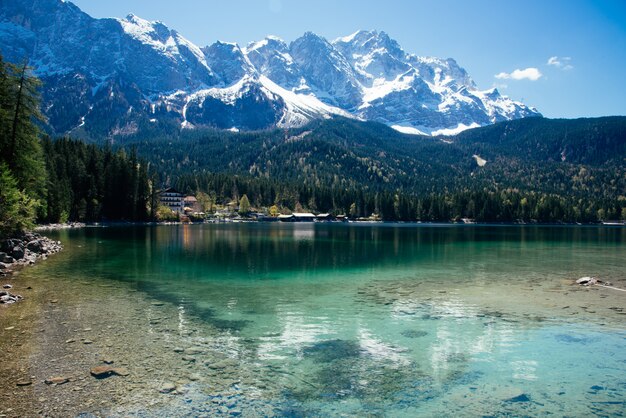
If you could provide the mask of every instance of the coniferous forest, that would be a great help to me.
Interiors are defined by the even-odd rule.
[[[395,221],[447,222],[467,218],[482,222],[592,223],[607,220],[626,220],[626,117],[571,120],[523,119],[463,132],[455,137],[437,138],[404,135],[380,124],[340,118],[313,122],[303,128],[236,133],[212,129],[181,130],[171,125],[146,127],[133,135],[87,143],[78,138],[49,138],[39,108],[38,81],[27,68],[0,61],[0,172],[2,188],[0,192],[0,234],[31,228],[35,224],[74,221],[144,221],[156,218],[159,188],[172,186],[187,194],[203,194],[212,206],[238,202],[245,195],[253,209],[266,210],[273,205],[279,212],[304,211]]]

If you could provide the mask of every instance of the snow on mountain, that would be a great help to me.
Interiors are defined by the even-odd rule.
[[[236,44],[218,41],[201,49],[161,22],[150,22],[133,15],[120,19],[93,19],[70,2],[59,0],[0,1],[0,50],[6,60],[16,62],[28,58],[36,73],[44,81],[43,102],[52,132],[59,134],[77,130],[97,136],[134,132],[144,123],[175,122],[186,128],[205,125],[226,129],[262,129],[274,126],[283,127],[300,126],[314,119],[338,115],[385,123],[403,132],[418,134],[453,134],[461,130],[505,120],[540,115],[535,109],[501,95],[496,89],[481,91],[455,60],[419,56],[407,53],[385,32],[361,30],[331,42],[309,31],[289,44],[273,35],[242,48]]]

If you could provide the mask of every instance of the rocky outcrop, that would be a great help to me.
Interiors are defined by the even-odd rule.
[[[6,239],[0,242],[0,276],[5,276],[11,273],[15,268],[26,265],[32,265],[38,260],[45,259],[50,255],[59,252],[62,248],[60,241],[55,241],[34,232],[28,232],[18,237]]]

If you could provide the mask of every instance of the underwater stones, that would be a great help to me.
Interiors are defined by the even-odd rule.
[[[183,348],[179,347],[176,347],[172,350],[176,353],[181,353],[185,351]]]
[[[521,394],[507,399],[504,401],[511,403],[525,402],[529,402],[531,401],[530,396],[524,393]]]
[[[32,384],[33,383],[31,379],[21,379],[16,382],[17,387],[18,386],[28,386]]]
[[[14,294],[12,294],[6,291],[0,291],[0,304],[11,304],[19,301],[24,298],[20,295]]]
[[[97,366],[90,369],[90,374],[96,378],[100,379],[108,377],[114,375],[123,376],[127,376],[130,374],[127,369],[123,368],[114,368],[110,366]]]
[[[164,393],[165,394],[170,393],[176,390],[177,386],[175,383],[171,382],[165,382],[160,386],[159,391],[160,393]]]
[[[69,382],[69,378],[60,376],[54,376],[56,377],[52,377],[45,380],[44,383],[48,385],[61,385],[66,383]]]
[[[359,357],[362,353],[360,345],[355,341],[337,339],[333,340],[328,340],[319,342],[305,348],[302,352],[306,355],[315,357],[317,361],[326,363],[342,359]]]
[[[590,277],[583,277],[577,280],[576,279],[576,284],[587,286],[593,285],[599,282],[598,281],[596,278]]]
[[[90,374],[95,377],[98,378],[102,378],[110,376],[112,373],[112,368],[109,366],[97,366],[90,369]]]
[[[205,350],[203,348],[199,347],[191,347],[184,350],[185,354],[190,355],[196,355],[204,353]]]
[[[116,375],[124,377],[129,375],[131,373],[125,368],[121,368],[117,367],[119,368],[113,368],[112,371]]]

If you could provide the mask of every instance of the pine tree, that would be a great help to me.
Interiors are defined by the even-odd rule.
[[[24,228],[32,226],[38,211],[41,218],[45,217],[45,205],[39,204],[46,199],[46,172],[40,144],[39,131],[35,123],[42,119],[39,109],[39,95],[37,91],[40,82],[30,74],[27,66],[18,67],[4,62],[0,55],[0,163],[3,167],[3,199],[0,217],[5,232],[13,228]],[[14,206],[9,202],[20,202],[22,208],[16,212],[10,209]],[[19,220],[14,217],[16,213],[25,218]]]
[[[0,76],[4,80],[0,82],[0,92],[3,96],[1,100],[3,110],[2,119],[2,136],[0,142],[0,149],[1,161],[6,164],[17,182],[18,188],[34,199],[45,199],[46,186],[45,184],[46,172],[40,144],[39,130],[35,122],[43,120],[39,107],[40,99],[38,89],[41,83],[38,79],[30,74],[30,68],[25,64],[20,67],[10,64],[5,64]]]
[[[239,204],[239,214],[242,216],[246,216],[249,214],[250,210],[250,203],[248,198],[246,194],[244,194],[241,198]]]
[[[0,195],[0,238],[14,234],[23,230],[32,228],[34,225],[35,213],[39,203],[18,189],[16,178],[15,180],[5,163],[0,163]]]

